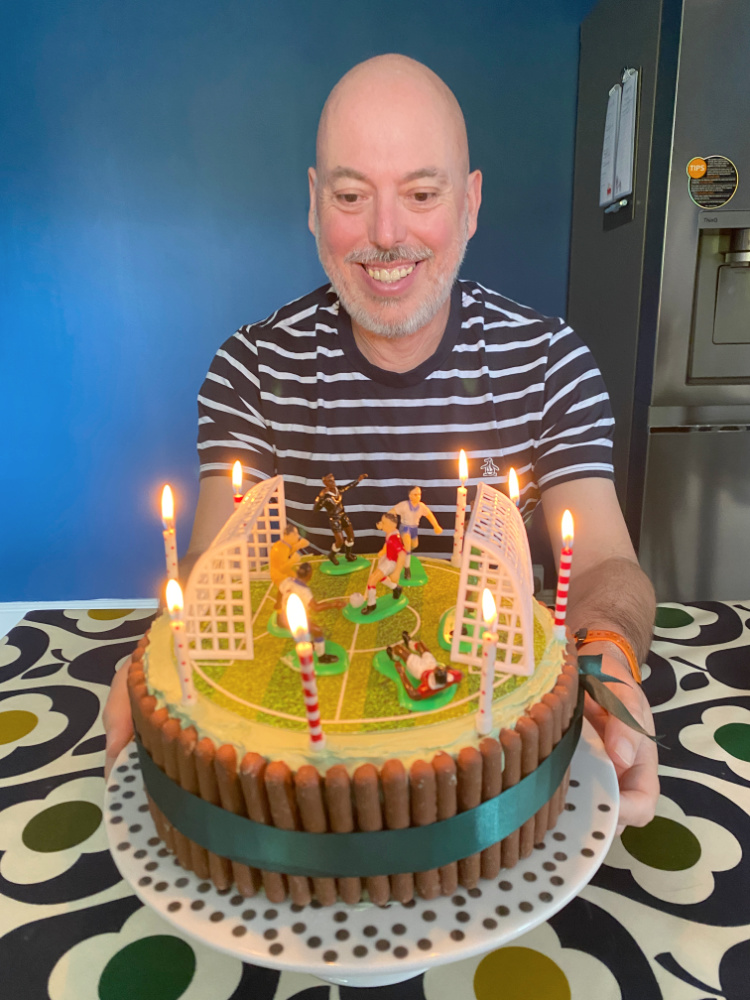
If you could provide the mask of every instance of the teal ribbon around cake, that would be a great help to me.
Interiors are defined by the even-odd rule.
[[[167,818],[184,835],[215,854],[258,869],[314,877],[370,876],[427,871],[479,852],[508,836],[536,813],[549,800],[562,781],[577,745],[581,731],[584,690],[581,686],[576,708],[567,732],[545,760],[529,776],[479,806],[427,826],[373,832],[319,833],[281,830],[226,811],[183,789],[157,766],[140,741],[136,739],[145,786],[152,799]]]

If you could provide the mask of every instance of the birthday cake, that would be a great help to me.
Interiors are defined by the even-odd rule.
[[[358,870],[353,838],[331,838],[349,858],[340,870],[321,867],[314,854],[321,837],[307,838],[309,871],[297,861],[266,868],[260,855],[236,850],[229,858],[210,849],[219,843],[201,835],[147,777],[153,765],[187,798],[186,816],[196,798],[246,820],[248,828],[342,835],[423,828],[424,861],[435,860],[434,844],[451,841],[451,821],[495,799],[499,813],[509,793],[552,756],[570,727],[579,694],[574,649],[555,638],[550,612],[532,599],[529,551],[520,515],[503,494],[480,484],[458,563],[412,556],[407,575],[399,559],[387,582],[385,555],[340,559],[338,567],[323,557],[304,558],[280,589],[301,594],[313,619],[305,624],[311,635],[292,635],[276,583],[269,576],[274,567],[273,547],[285,530],[283,483],[278,477],[251,489],[190,575],[177,648],[174,621],[165,612],[138,647],[128,674],[131,704],[142,755],[151,812],[159,836],[187,870],[249,897],[262,889],[273,903],[290,896],[294,904],[399,900],[453,893],[459,884],[468,890],[529,854],[555,824],[565,801],[567,770],[523,822],[467,857],[440,855],[440,865],[408,870],[384,847],[380,869],[364,856]],[[479,605],[484,590],[494,597],[494,620]]]

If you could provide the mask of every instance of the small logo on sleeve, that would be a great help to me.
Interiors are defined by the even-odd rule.
[[[498,466],[496,465],[491,457],[487,457],[484,461],[482,467],[483,476],[486,478],[496,477],[500,471]]]

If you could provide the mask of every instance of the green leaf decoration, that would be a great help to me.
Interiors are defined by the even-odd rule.
[[[580,681],[587,693],[604,709],[629,727],[657,743],[657,738],[648,733],[635,719],[626,707],[614,693],[595,675],[582,673],[580,677]]]
[[[662,629],[676,629],[686,627],[694,622],[694,618],[684,609],[678,608],[658,606],[656,611],[655,622],[656,627]]]
[[[602,658],[601,654],[597,655],[582,655],[578,657],[578,663],[579,673],[589,676],[594,676],[605,682],[618,683],[625,683],[621,679],[602,673],[601,666]]]

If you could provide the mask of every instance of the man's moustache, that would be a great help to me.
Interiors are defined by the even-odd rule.
[[[378,263],[385,264],[400,261],[416,262],[428,259],[434,256],[433,252],[427,248],[420,248],[401,246],[386,250],[379,250],[375,248],[366,248],[350,252],[344,259],[344,263],[356,263],[361,264]]]

